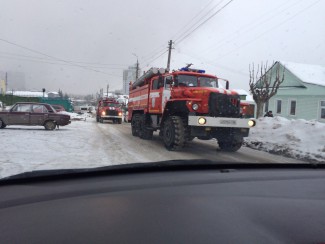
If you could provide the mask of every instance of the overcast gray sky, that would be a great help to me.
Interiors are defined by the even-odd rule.
[[[44,87],[48,90],[56,91],[60,88],[65,92],[77,94],[94,94],[109,83],[111,89],[122,89],[122,70],[135,63],[137,58],[132,53],[138,55],[141,69],[146,70],[151,67],[166,67],[167,59],[167,44],[170,39],[175,41],[171,64],[171,69],[177,69],[188,63],[193,63],[195,67],[205,69],[210,73],[230,80],[232,88],[248,89],[248,68],[250,63],[281,60],[302,63],[325,65],[325,0],[234,0],[225,6],[230,0],[183,0],[167,0],[163,1],[135,0],[130,1],[95,0],[0,0],[1,9],[0,20],[0,71],[17,71],[25,73],[27,89],[40,90]],[[193,31],[202,21],[206,22]]]

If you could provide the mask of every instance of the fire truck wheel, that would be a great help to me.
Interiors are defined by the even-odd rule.
[[[99,118],[100,117],[96,116],[96,122],[99,122]]]
[[[183,122],[180,116],[173,116],[165,120],[163,134],[163,139],[165,146],[168,150],[174,151],[179,150],[184,146],[185,140],[185,132]]]
[[[140,117],[139,126],[139,137],[146,140],[151,140],[153,136],[153,132],[152,130],[148,130],[146,127],[146,122],[145,124],[146,119],[145,115],[143,115]]]
[[[188,119],[186,117],[182,117],[183,124],[185,133],[185,143],[192,141],[195,137],[191,136],[191,131],[189,126],[188,125]]]
[[[243,139],[239,140],[222,140],[218,141],[219,146],[222,151],[234,152],[240,149],[242,145],[243,141]]]
[[[122,118],[118,119],[118,124],[122,124],[122,119],[120,119]]]
[[[135,136],[139,136],[139,129],[140,115],[136,114],[133,117],[132,115],[131,127],[132,131],[132,135]]]

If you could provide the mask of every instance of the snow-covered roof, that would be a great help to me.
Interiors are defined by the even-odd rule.
[[[7,95],[11,95],[25,97],[43,97],[43,92],[35,91],[7,91],[6,93]],[[44,97],[48,97],[47,93],[44,93]]]
[[[304,82],[307,83],[325,86],[325,66],[317,65],[305,64],[290,62],[284,61],[280,61],[281,64],[284,65],[286,69],[287,69]]]
[[[254,101],[252,95],[248,94],[250,93],[243,89],[231,89],[236,92],[240,95],[245,95],[246,97],[246,101]]]

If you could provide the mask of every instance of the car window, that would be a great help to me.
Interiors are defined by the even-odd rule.
[[[29,104],[19,104],[13,108],[13,111],[20,112],[31,112],[31,105]]]
[[[43,105],[33,105],[32,108],[32,112],[37,113],[46,113],[48,112],[47,108]]]

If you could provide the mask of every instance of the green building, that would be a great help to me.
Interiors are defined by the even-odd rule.
[[[272,111],[275,116],[281,116],[290,119],[297,119],[316,120],[320,122],[325,122],[325,66],[304,64],[277,61],[266,74],[275,76],[275,71],[278,64],[281,72],[285,66],[284,77],[284,81],[280,86],[276,95],[271,98],[268,103],[265,104],[264,111]]]

